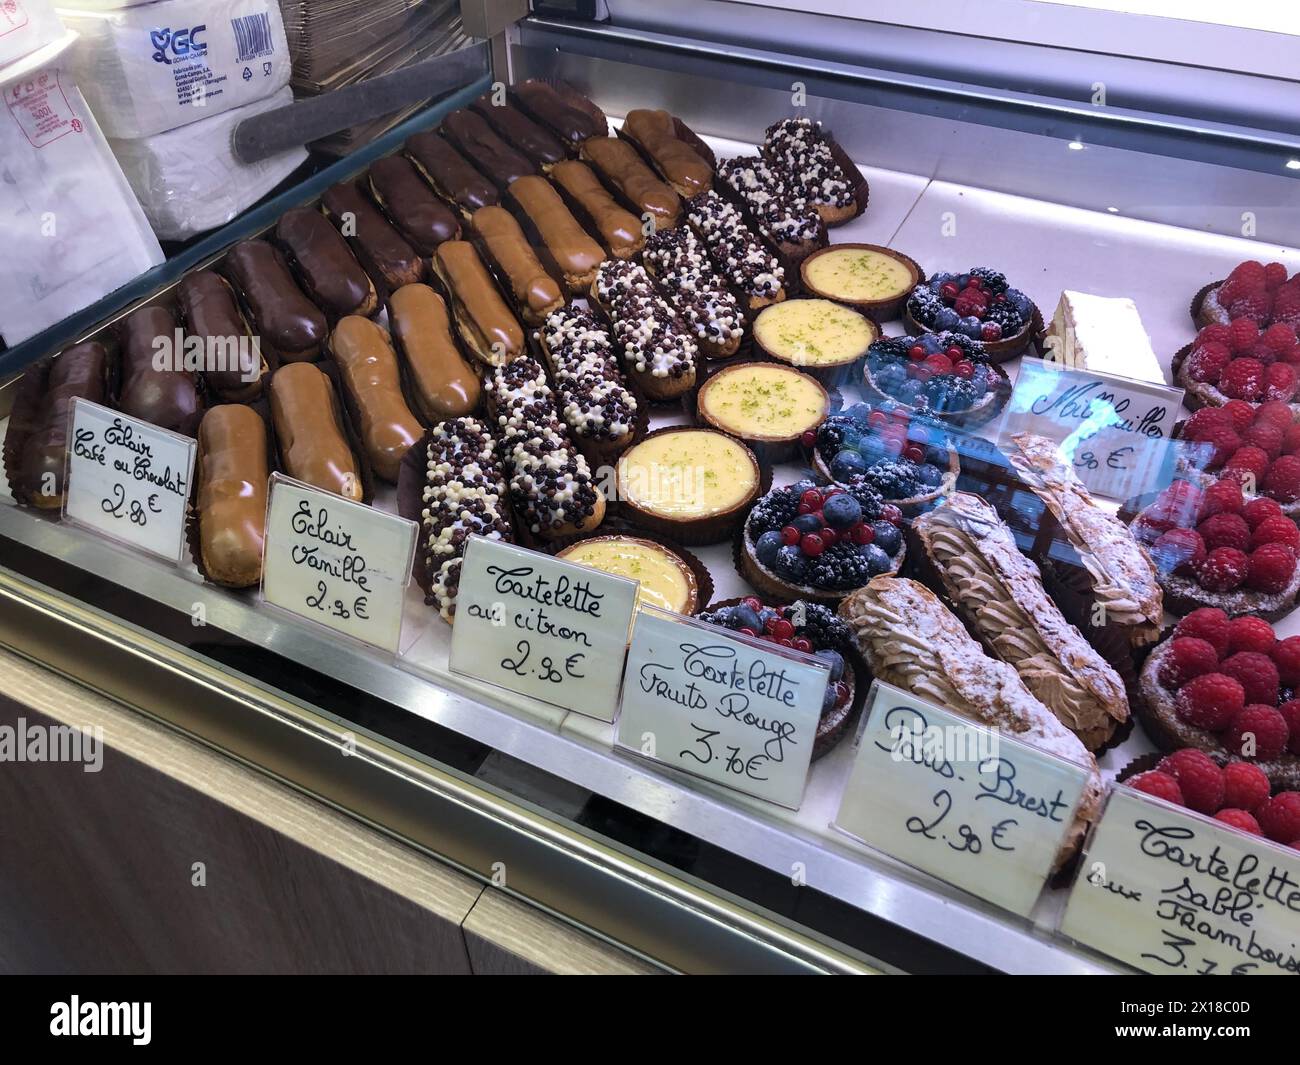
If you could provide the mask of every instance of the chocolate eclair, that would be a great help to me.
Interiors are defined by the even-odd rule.
[[[745,207],[763,235],[769,239],[783,255],[796,262],[827,244],[825,224],[801,188],[796,187],[787,176],[762,156],[743,156],[723,161],[718,165],[718,176],[724,188]]]
[[[650,161],[656,171],[684,198],[690,198],[711,187],[713,178],[713,162],[704,157],[682,134],[678,119],[665,110],[636,109],[628,112],[618,134],[629,139]]]
[[[880,576],[846,598],[839,607],[839,616],[848,624],[873,676],[969,719],[1083,767],[1090,776],[1053,866],[1059,871],[1080,848],[1089,826],[1099,814],[1104,787],[1095,759],[1078,739],[1030,692],[1013,666],[988,656],[961,623],[928,588],[910,579]]]
[[[475,534],[510,543],[513,537],[504,471],[497,453],[497,441],[486,425],[474,417],[459,417],[435,424],[425,438],[425,455],[419,517],[421,529],[417,552],[428,601],[448,623],[454,619],[463,552],[470,536]]]
[[[511,97],[525,113],[575,148],[588,138],[595,136],[604,137],[608,135],[608,123],[604,114],[592,101],[565,84],[554,85],[540,80],[530,79],[513,86],[510,91]]]
[[[159,305],[149,305],[132,312],[118,326],[121,354],[121,383],[116,405],[123,413],[175,432],[193,437],[198,427],[201,404],[195,374],[183,367],[184,352],[176,347],[176,339],[180,331],[171,310]],[[159,353],[171,353],[162,368],[157,365]]]
[[[487,269],[472,245],[467,240],[447,241],[439,247],[432,260],[433,269],[452,301],[452,311],[458,334],[470,353],[485,366],[500,366],[520,356],[524,352],[525,340],[523,330],[503,298]]]
[[[538,173],[538,168],[531,160],[509,145],[481,115],[471,110],[463,109],[451,112],[443,121],[441,128],[443,134],[475,167],[501,190],[507,189],[516,178]]]
[[[579,157],[589,164],[611,191],[638,217],[652,219],[655,228],[671,228],[679,223],[682,206],[680,196],[647,166],[635,148],[619,137],[594,137],[582,143]]]
[[[747,312],[754,313],[771,304],[785,300],[785,272],[780,260],[749,226],[737,207],[712,189],[698,195],[687,203],[687,220],[704,243],[716,271],[731,282],[744,299]]]
[[[373,315],[379,309],[379,299],[371,279],[351,251],[346,240],[319,210],[300,206],[284,212],[276,226],[275,237],[304,288],[315,303],[334,319],[350,314]]]
[[[605,496],[596,486],[585,458],[577,451],[566,430],[542,366],[527,356],[494,370],[484,383],[487,403],[500,435],[499,452],[508,475],[510,499],[525,528],[540,539],[554,540],[597,528],[605,514]]]
[[[420,176],[413,163],[402,155],[391,155],[376,160],[369,169],[367,176],[371,195],[404,237],[422,255],[431,255],[443,241],[460,237],[460,227],[455,215],[433,193]]]
[[[208,387],[224,402],[245,402],[260,397],[268,367],[257,339],[250,337],[248,327],[229,282],[213,270],[199,270],[185,276],[177,287],[178,310],[187,336],[202,339],[205,354],[203,376]]]
[[[413,135],[404,143],[404,151],[424,178],[444,200],[456,206],[465,217],[482,207],[498,204],[498,192],[495,186],[436,132],[424,131]]]
[[[591,462],[599,465],[610,461],[631,444],[636,434],[638,403],[623,381],[613,343],[606,327],[589,312],[565,305],[549,315],[538,332],[538,343],[549,368],[557,391],[559,408],[568,426],[570,436]]]
[[[538,251],[563,278],[567,291],[574,295],[584,294],[594,281],[597,269],[605,258],[603,249],[579,224],[552,185],[540,176],[525,176],[513,183],[505,194],[506,203],[529,232],[535,236]]]
[[[532,161],[545,169],[567,157],[565,147],[556,137],[509,102],[494,102],[493,93],[489,91],[472,103],[472,109],[484,117],[500,136],[509,144],[515,146]]]
[[[373,280],[387,291],[423,280],[425,276],[425,262],[417,252],[351,180],[332,186],[323,194],[321,202],[327,216],[348,240],[357,257]]]
[[[575,216],[590,231],[596,233],[610,254],[619,259],[632,259],[646,245],[641,221],[629,211],[621,207],[588,165],[578,160],[565,160],[551,168],[549,177]]]
[[[9,471],[14,498],[20,503],[47,510],[56,510],[62,506],[65,490],[66,447],[74,403],[78,398],[101,404],[106,402],[109,362],[108,350],[98,341],[86,341],[69,348],[47,363],[41,363],[26,372],[41,377],[38,399],[25,407],[16,405],[10,416],[5,449],[8,462],[11,441],[18,441],[16,465]]]
[[[744,323],[739,304],[723,279],[715,270],[703,244],[690,226],[680,226],[669,230],[657,231],[648,238],[643,261],[647,273],[653,277],[663,295],[689,326],[702,353],[709,358],[727,358],[737,353],[744,334]]]
[[[282,362],[319,359],[328,328],[325,315],[298,287],[281,252],[266,241],[248,240],[235,245],[226,255],[220,267],[241,297],[250,314],[251,324],[263,350]]]
[[[950,605],[989,653],[1015,668],[1027,688],[1092,752],[1104,747],[1131,715],[1122,680],[1068,620],[1046,591],[1037,567],[1018,549],[1012,532],[991,505],[975,495],[958,492],[936,508],[914,519],[913,528],[919,544],[920,564]]]
[[[481,208],[472,216],[471,223],[476,245],[484,261],[494,269],[513,298],[515,308],[525,323],[537,325],[549,314],[564,305],[565,297],[559,285],[543,266],[515,217],[507,209],[497,206]]]
[[[682,326],[672,307],[659,294],[642,266],[622,260],[607,260],[599,269],[588,297],[611,324],[617,345],[621,348],[626,372],[651,401],[666,401],[679,398],[693,387],[696,381],[698,348],[694,340]]]

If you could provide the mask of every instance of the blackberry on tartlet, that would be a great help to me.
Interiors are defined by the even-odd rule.
[[[991,361],[998,362],[1022,354],[1042,329],[1042,318],[1035,304],[1026,294],[1010,286],[1002,273],[987,267],[975,267],[963,273],[940,273],[914,287],[905,305],[905,322],[911,332],[954,332],[985,343]]]
[[[899,507],[884,502],[879,492],[868,484],[819,486],[807,478],[787,487],[773,489],[753,506],[737,538],[737,565],[743,577],[762,594],[786,600],[804,599],[833,604],[877,575],[897,572],[903,559],[902,513]]]
[[[696,615],[698,620],[812,655],[828,664],[829,676],[813,747],[813,761],[825,754],[847,733],[854,713],[860,708],[865,692],[865,666],[853,643],[849,628],[830,607],[814,602],[800,600],[788,605],[770,605],[751,595],[743,599],[723,601]]]
[[[1005,373],[991,362],[984,344],[958,332],[942,332],[878,339],[869,347],[864,372],[864,382],[868,398],[875,401],[892,400],[909,414],[916,413],[949,425],[977,426],[989,420],[1002,409],[1010,395],[1011,385]]]
[[[922,508],[952,491],[960,470],[957,451],[945,426],[938,419],[909,411],[890,398],[874,404],[862,402],[824,420],[815,431],[805,434],[804,443],[816,473],[842,486],[865,484],[877,490],[886,501],[909,513]]]

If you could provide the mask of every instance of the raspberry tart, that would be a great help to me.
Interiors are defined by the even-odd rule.
[[[1121,773],[1116,781],[1131,788],[1205,815],[1247,834],[1269,839],[1277,843],[1300,848],[1300,791],[1282,791],[1270,796],[1270,780],[1256,764],[1235,760],[1223,765],[1199,748],[1187,747],[1161,758],[1140,759]],[[1151,768],[1139,768],[1139,763],[1151,764]]]
[[[816,431],[804,437],[813,469],[821,476],[843,486],[867,485],[879,492],[884,501],[912,514],[954,490],[960,467],[957,452],[945,427],[922,415],[911,413],[888,399],[878,404],[861,403],[823,421]]]
[[[1251,319],[1262,328],[1276,322],[1286,323],[1300,329],[1300,274],[1288,276],[1287,266],[1278,262],[1266,264],[1256,261],[1243,261],[1236,266],[1224,281],[1210,284],[1198,292],[1192,303],[1191,314],[1198,328],[1217,323],[1226,325],[1237,319]]]
[[[848,624],[857,646],[875,678],[911,692],[950,711],[1086,768],[1090,777],[1056,859],[1055,870],[1061,869],[1078,851],[1089,826],[1101,808],[1102,784],[1096,761],[1077,736],[1028,690],[1017,671],[1005,662],[989,657],[957,618],[932,591],[914,580],[879,576],[843,600],[838,613]]]
[[[940,273],[915,287],[906,301],[903,321],[910,333],[953,332],[982,342],[991,361],[999,363],[1023,354],[1043,331],[1042,316],[1034,302],[1020,290],[1010,287],[1002,273],[986,267],[976,267],[962,274]]]
[[[1038,569],[1018,548],[1012,533],[993,507],[975,495],[959,492],[914,521],[914,557],[923,574],[990,654],[1015,668],[1027,688],[1092,752],[1107,747],[1131,716],[1122,680],[1063,614],[1045,590]]]
[[[1300,687],[1300,636],[1278,640],[1270,624],[1257,617],[1230,618],[1222,609],[1207,607],[1190,612],[1149,656],[1141,671],[1139,716],[1152,741],[1165,751],[1196,747],[1222,763],[1231,758],[1257,765],[1275,788],[1300,790],[1300,700],[1295,699]]]
[[[902,515],[898,508],[884,503],[874,489],[862,485],[848,490],[837,486],[821,487],[806,479],[787,487],[773,489],[754,505],[736,539],[736,562],[741,575],[762,595],[785,601],[803,599],[832,605],[879,574],[898,572],[905,552],[901,529]]]
[[[826,605],[801,600],[789,605],[768,605],[753,596],[716,603],[696,616],[699,620],[809,654],[827,663],[830,673],[812,753],[813,761],[825,754],[847,733],[854,715],[861,707],[869,680],[847,625]]]
[[[891,399],[910,411],[925,412],[946,423],[971,428],[985,423],[997,415],[1010,397],[1011,384],[1004,371],[992,364],[983,344],[960,333],[936,332],[917,337],[904,336],[877,340],[868,349],[863,383],[869,400]]]
[[[1239,483],[1226,478],[1203,489],[1187,480],[1176,480],[1136,514],[1130,526],[1135,538],[1150,548],[1169,612],[1182,615],[1202,606],[1217,607],[1232,616],[1251,614],[1275,621],[1291,611],[1300,592],[1300,567],[1296,566],[1300,545],[1300,528],[1266,500],[1253,500],[1248,508]],[[1136,510],[1133,504],[1126,504],[1125,512]]]
[[[1300,424],[1294,422],[1290,407],[1281,401],[1271,401],[1256,407],[1241,400],[1233,400],[1221,407],[1202,407],[1174,431],[1177,437],[1202,446],[1180,466],[1180,473],[1206,487],[1216,480],[1227,479],[1240,483],[1246,500],[1261,498],[1273,501],[1282,514],[1292,518],[1300,513]],[[1256,510],[1262,515],[1273,516],[1274,508],[1262,506]]]
[[[1229,324],[1211,324],[1202,328],[1191,345],[1175,355],[1172,365],[1175,384],[1186,389],[1186,405],[1193,410],[1205,406],[1223,406],[1232,399],[1254,404],[1276,401],[1290,404],[1295,413],[1300,414],[1300,403],[1295,402],[1300,386],[1300,344],[1294,324],[1279,322],[1262,328],[1252,319],[1240,318]]]

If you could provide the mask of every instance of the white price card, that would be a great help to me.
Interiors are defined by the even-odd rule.
[[[275,473],[271,477],[265,539],[262,593],[264,601],[304,619],[396,655],[398,649],[406,587],[409,582],[418,528],[416,523]]]
[[[1029,914],[1042,890],[1089,776],[1087,769],[961,717],[891,685],[875,681],[868,696],[854,762],[833,826],[861,841],[953,885],[1023,916]]]
[[[621,747],[692,774],[795,810],[800,806],[829,675],[828,665],[817,658],[645,605],[638,610],[625,673],[616,743]]]
[[[476,535],[471,537],[463,556],[449,662],[452,671],[470,675],[502,687],[609,723],[614,719],[632,611],[636,603],[637,582]]]
[[[137,549],[176,563],[183,553],[186,513],[196,453],[195,440],[80,398],[74,400],[67,447],[66,490],[62,515],[69,521],[96,530]]]
[[[1010,399],[999,420],[997,443],[1005,448],[1012,433],[1029,432],[1058,442],[1061,455],[1092,493],[1118,501],[1165,487],[1172,479],[1183,444],[1170,438],[1184,399],[1185,390],[1063,366],[1059,363],[1026,357],[1021,362]]]
[[[1119,784],[1114,788],[1091,839],[1060,926],[1061,933],[1148,973],[1192,975],[1300,974],[1300,851],[1242,832],[1209,818]]]

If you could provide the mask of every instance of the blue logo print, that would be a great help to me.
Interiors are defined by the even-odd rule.
[[[170,28],[155,29],[150,31],[150,39],[154,51],[151,57],[153,61],[171,65],[172,63],[207,54],[207,42],[199,40],[199,35],[206,32],[206,25],[201,24],[188,29],[179,29],[174,31]]]

